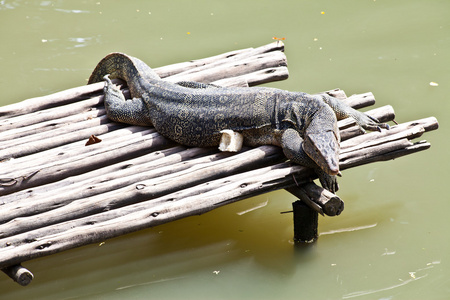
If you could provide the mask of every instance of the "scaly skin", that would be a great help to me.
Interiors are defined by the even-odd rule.
[[[111,53],[98,63],[89,80],[89,84],[105,79],[105,107],[109,118],[114,121],[137,125],[153,125],[160,134],[181,144],[200,147],[218,146],[221,135],[220,131],[227,129],[242,133],[245,145],[254,146],[272,144],[282,148],[286,157],[293,162],[315,169],[323,187],[333,192],[338,189],[335,175],[339,173],[339,136],[336,115],[340,118],[352,116],[362,128],[372,130],[387,126],[329,96],[314,96],[299,92],[291,92],[277,89],[257,87],[247,88],[228,88],[194,82],[181,82],[176,84],[161,80],[153,70],[140,60],[122,53]],[[108,78],[119,78],[126,81],[133,99],[126,101],[120,90]]]

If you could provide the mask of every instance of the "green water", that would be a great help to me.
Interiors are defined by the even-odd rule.
[[[318,242],[308,249],[295,249],[292,244],[292,215],[279,213],[290,209],[293,198],[284,190],[245,200],[208,213],[107,241],[101,245],[92,245],[24,263],[36,276],[29,287],[22,288],[0,273],[0,299],[448,299],[450,295],[450,248],[448,212],[450,205],[445,186],[448,166],[450,55],[450,1],[387,0],[331,1],[102,1],[4,1],[0,3],[0,84],[2,105],[84,84],[97,62],[109,52],[121,51],[140,58],[153,67],[204,57],[236,49],[259,46],[271,42],[273,36],[284,37],[290,72],[290,80],[270,85],[278,88],[315,92],[340,87],[349,94],[372,91],[379,106],[390,104],[396,111],[399,123],[435,115],[440,122],[440,130],[424,135],[433,144],[430,150],[386,163],[373,164],[345,171],[341,180],[339,195],[345,202],[345,211],[338,217],[320,219],[319,229],[322,234]]]

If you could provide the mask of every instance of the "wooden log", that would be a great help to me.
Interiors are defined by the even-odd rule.
[[[96,118],[89,118],[85,120],[66,125],[49,131],[39,132],[20,137],[15,137],[12,139],[4,141],[0,144],[0,157],[4,157],[15,156],[11,153],[23,152],[17,150],[17,147],[26,147],[33,148],[36,150],[26,152],[20,156],[28,155],[30,153],[40,152],[44,149],[52,148],[89,137],[88,130],[92,130],[92,134],[98,135],[104,133],[101,129],[95,128],[105,124],[112,128],[118,128],[123,127],[116,123],[111,123],[105,114]],[[48,140],[50,144],[43,142],[43,140]],[[87,132],[79,134],[79,131],[83,131]],[[39,145],[43,145],[42,149]]]
[[[242,75],[230,78],[226,78],[214,81],[213,84],[221,86],[227,86],[244,87],[253,86],[275,81],[284,80],[288,78],[289,74],[287,67],[274,67],[269,69],[260,70],[247,74]]]
[[[335,216],[340,215],[344,208],[344,202],[336,195],[327,190],[324,189],[311,182],[300,186],[296,186],[288,188],[286,190],[300,199],[312,209],[323,215],[331,216]]]
[[[318,212],[310,208],[307,204],[302,201],[296,201],[292,203],[293,209],[294,233],[294,241],[297,243],[312,243],[316,241],[318,237]]]
[[[217,66],[228,64],[241,61],[255,61],[259,56],[263,55],[263,59],[260,59],[262,64],[268,64],[271,68],[274,64],[270,62],[270,56],[275,55],[276,60],[282,59],[284,46],[283,44],[272,43],[255,49],[251,48],[240,50],[218,55],[208,58],[190,62],[166,66],[155,69],[156,73],[163,78],[172,76],[182,72],[187,72],[191,73],[202,72],[207,76],[208,71],[211,78],[221,79],[227,77],[214,72],[222,72],[223,68],[218,68]],[[77,87],[45,96],[28,99],[11,105],[0,107],[0,131],[9,130],[8,119],[13,116],[26,115],[24,119],[30,119],[28,114],[45,110],[75,102],[81,102],[95,98],[100,99],[93,96],[102,94],[104,83],[101,82],[90,85]],[[240,69],[242,74],[254,72],[250,70],[260,70],[268,67],[259,66],[259,68],[254,64],[248,69],[242,62]],[[54,115],[47,119],[42,118],[38,123],[47,120],[51,120],[55,118],[57,113],[61,118],[63,111],[54,110]],[[195,78],[188,76],[181,76],[191,81]],[[97,104],[87,104],[89,108]],[[237,74],[229,74],[228,77],[233,77]],[[113,80],[114,84],[121,81]],[[68,110],[74,112],[74,108]],[[281,64],[278,66],[285,66],[285,64]],[[32,117],[31,120],[38,120]],[[72,115],[70,113],[63,116]],[[102,102],[104,97],[101,97]],[[181,81],[177,79],[174,81]],[[7,122],[1,122],[2,120]]]
[[[31,139],[37,139],[34,141],[27,141],[31,138],[26,137],[22,138],[17,141],[12,141],[5,146],[7,148],[0,149],[0,160],[2,160],[24,156],[40,152],[70,143],[76,142],[82,140],[87,140],[92,135],[98,136],[115,130],[123,127],[123,125],[116,123],[109,123],[109,122],[102,124],[100,119],[94,119],[93,121],[85,121],[90,124],[100,123],[96,126],[75,131],[76,132],[67,132],[67,134],[59,136],[56,138],[45,133],[34,136]],[[65,131],[69,129],[63,128],[60,130],[56,131]],[[81,126],[85,126],[83,123]]]
[[[25,115],[21,114],[28,110],[24,108],[11,109],[11,114],[17,112],[18,114],[6,119],[0,120],[0,132],[31,125],[53,120],[70,116],[79,113],[87,112],[96,106],[103,102],[103,96],[97,96],[91,98],[62,106],[41,110],[36,110]],[[33,106],[38,106],[40,105],[45,106],[45,99],[41,100],[28,99],[18,103],[21,107],[25,105],[21,102],[35,101],[39,101],[39,103]]]
[[[355,109],[360,109],[365,107],[374,105],[375,103],[375,98],[373,94],[374,93],[368,92],[367,93],[357,94],[351,96],[345,99],[343,99],[346,104],[354,108]]]
[[[353,163],[352,165],[346,164],[345,162],[341,164],[342,169],[349,168],[347,167],[359,165],[365,163],[374,161],[374,157],[378,160],[383,160],[383,158],[391,159],[393,158],[392,154],[388,151],[388,156],[385,156],[385,154],[380,155],[376,150],[377,147],[379,148],[380,147],[385,145],[379,145],[379,146],[374,146],[375,150],[372,151],[371,155],[364,157],[357,163]],[[407,146],[408,147],[403,150],[408,152],[415,151],[423,150],[424,148],[422,147],[427,147],[427,143],[420,143],[419,145],[415,145]],[[402,155],[401,151],[395,150],[396,155]],[[307,179],[307,177],[303,179]]]
[[[103,212],[95,215],[60,223],[0,240],[0,246],[5,247],[0,250],[0,267],[6,266],[86,244],[98,242],[116,236],[175,220],[186,216],[205,212],[226,204],[251,196],[266,192],[274,188],[287,188],[296,184],[292,178],[292,174],[298,174],[300,178],[308,179],[311,172],[300,166],[284,163],[273,166],[259,169],[220,179],[154,199],[150,203],[142,202]],[[399,151],[382,156],[391,159],[398,155],[403,155],[407,152],[418,151],[425,149],[426,143],[420,143]],[[102,222],[94,220],[106,216],[111,216]],[[360,164],[372,159],[372,157],[366,157]],[[39,238],[33,238],[33,234],[39,234]],[[382,160],[379,156],[377,160]]]
[[[34,172],[45,167],[59,165],[76,160],[82,159],[102,151],[106,151],[111,148],[119,147],[128,143],[132,144],[141,142],[151,138],[159,137],[155,133],[155,129],[146,127],[134,126],[128,126],[98,136],[103,140],[101,145],[97,145],[89,147],[85,146],[87,139],[83,139],[61,146],[25,156],[21,156],[9,160],[3,161],[0,173],[0,178],[4,177],[19,176]],[[105,157],[105,160],[110,159]]]
[[[101,223],[145,210],[151,210],[162,205],[166,205],[170,208],[173,203],[177,203],[186,199],[197,199],[200,203],[193,203],[187,202],[186,207],[182,205],[177,208],[180,212],[187,212],[198,204],[202,204],[202,196],[207,197],[212,201],[206,209],[210,210],[223,205],[246,198],[250,195],[255,195],[272,190],[272,189],[285,181],[289,186],[292,174],[306,169],[297,165],[291,166],[285,162],[277,165],[262,168],[246,172],[242,174],[238,174],[204,183],[190,188],[178,190],[170,194],[148,201],[144,201],[115,209],[107,210],[97,214],[76,219],[56,224],[0,239],[0,253],[2,247],[19,246],[26,243],[43,238],[47,236],[62,233],[68,230],[88,225],[91,226],[100,226]]]
[[[27,179],[32,175],[36,175],[36,170],[30,170],[28,165],[28,171],[24,172],[27,168],[18,168],[20,161],[14,161],[14,168],[22,170],[20,175],[5,177],[3,179],[0,183],[4,186],[6,186],[12,191],[16,190],[10,189],[11,185],[16,185],[17,181],[16,178],[23,178]],[[93,133],[91,129],[86,129],[86,131],[81,131],[76,133],[70,132],[71,137],[68,137],[74,140],[86,139],[89,134]],[[44,143],[46,139],[42,139],[35,145],[31,145],[34,147],[27,148],[32,150],[37,151],[36,149],[43,149],[52,147]],[[14,154],[20,156],[25,154],[29,154],[28,152],[24,152],[23,153],[24,149],[17,149],[13,147],[10,147],[5,156]],[[53,138],[47,140],[52,144],[59,142],[60,143],[65,143],[69,140],[67,137],[62,137],[58,139]],[[364,95],[360,96],[353,96],[353,98],[359,98],[365,99],[369,98]],[[63,157],[60,156],[60,153],[58,153],[58,157],[54,157],[60,162]],[[30,159],[37,162],[38,161],[43,162],[33,157],[30,156]],[[30,184],[28,185],[23,185],[22,188],[26,188],[34,186]],[[51,157],[47,154],[49,153],[44,153],[40,152],[47,157]],[[80,132],[84,133],[84,137],[79,135]],[[8,172],[8,170],[4,168],[5,172]],[[17,151],[23,151],[18,153]],[[53,158],[52,161],[56,161]],[[25,163],[29,163],[27,161]]]
[[[4,148],[9,148],[3,151],[0,151],[0,157],[5,158],[22,156],[41,151],[44,149],[56,147],[59,144],[66,144],[72,141],[83,140],[92,134],[99,135],[105,130],[110,131],[106,128],[113,125],[102,126],[97,129],[93,130],[92,127],[93,124],[102,124],[107,121],[106,116],[103,115],[102,117],[91,120],[91,116],[87,115],[88,120],[84,122],[78,123],[71,126],[65,126],[56,130],[52,130],[28,137],[23,136],[2,144]],[[21,148],[13,147],[20,144],[27,144],[26,148]],[[54,121],[52,125],[66,121],[65,119],[58,121]],[[354,96],[352,97],[358,99],[360,98],[364,99],[364,95]],[[28,128],[23,126],[26,124],[17,124],[23,128]],[[69,134],[66,136],[61,135],[65,132]],[[378,116],[378,115],[375,111],[371,114]],[[37,140],[37,143],[29,143]],[[75,132],[73,131],[78,129],[79,131]],[[87,129],[84,131],[80,131],[83,129]]]
[[[0,120],[5,119],[8,117],[28,114],[57,106],[58,106],[87,99],[92,99],[94,94],[99,92],[103,89],[104,83],[95,83],[97,84],[73,88],[42,97],[33,98],[9,105],[0,107]]]
[[[158,68],[155,69],[155,72],[162,78],[164,78],[183,73],[185,75],[189,73],[194,73],[198,71],[202,71],[209,66],[215,66],[227,64],[231,63],[254,56],[257,56],[261,54],[276,51],[284,51],[284,43],[271,43],[257,48],[249,48],[240,50],[236,50],[206,58],[194,60],[187,62],[179,63]]]
[[[2,207],[1,223],[13,220],[0,226],[0,237],[15,234],[34,229],[38,227],[62,222],[112,209],[145,200],[149,200],[181,189],[191,187],[209,180],[236,173],[243,169],[250,168],[257,162],[261,162],[264,158],[265,164],[269,163],[274,159],[278,160],[281,158],[276,148],[262,146],[258,148],[249,150],[247,155],[231,155],[227,153],[220,153],[215,155],[229,157],[207,163],[200,163],[192,162],[192,166],[174,173],[136,182],[132,177],[133,184],[107,192],[103,192],[109,187],[106,186],[93,196],[75,200],[67,204],[61,200],[61,196],[57,197],[46,198],[25,207],[14,202],[10,205],[6,204]],[[95,185],[89,189],[95,189]]]
[[[339,158],[340,160],[340,169],[343,170],[352,166],[357,166],[360,162],[369,162],[369,157],[373,158],[382,156],[388,153],[409,147],[413,144],[409,140],[405,138],[406,139],[395,140],[376,145],[370,147],[362,148],[355,148],[351,151],[344,153],[340,154]]]
[[[373,132],[358,136],[350,140],[345,141],[341,143],[341,150],[340,154],[344,154],[348,152],[381,144],[396,140],[405,138],[412,139],[419,137],[425,132],[425,128],[419,125],[417,125],[408,129],[402,130],[395,129],[378,132]]]
[[[78,186],[85,186],[86,190],[90,186],[116,179],[121,176],[126,176],[122,172],[134,169],[134,166],[146,166],[150,169],[153,168],[164,167],[168,165],[174,164],[187,159],[197,157],[207,153],[211,153],[212,149],[204,148],[188,148],[181,146],[177,146],[158,151],[153,152],[132,159],[105,166],[105,167],[60,180],[35,187],[29,190],[24,190],[6,195],[0,197],[0,205],[4,205],[12,202],[19,203],[19,201],[39,201],[39,197],[49,197],[69,192],[76,198],[74,192]]]
[[[386,147],[390,147],[390,145],[381,145],[374,147],[366,157],[362,157],[348,161],[343,161],[340,165],[342,171],[348,168],[359,166],[370,163],[377,162],[392,160],[400,157],[418,152],[429,149],[431,145],[425,141],[420,141],[416,143],[412,143],[408,146],[401,148],[388,152],[383,151]]]
[[[364,132],[357,126],[355,121],[352,118],[349,118],[338,121],[338,126],[341,131],[341,140],[344,140],[353,137],[357,135],[362,135]],[[377,108],[364,112],[367,114],[378,119],[381,122],[388,122],[394,120],[395,116],[394,110],[391,105],[387,105],[382,107]]]
[[[283,66],[287,66],[286,57],[284,53],[277,51],[254,56],[230,63],[213,66],[208,65],[208,67],[203,70],[198,70],[180,73],[169,77],[166,77],[165,80],[173,82],[186,81],[194,81],[206,83],[211,83],[226,78],[240,76],[249,73],[259,71],[259,70]]]
[[[156,141],[162,137],[152,130],[127,126],[99,136],[104,141],[86,148],[82,137],[67,144],[54,144],[50,149],[32,154],[20,154],[14,159],[1,163],[0,178],[0,193],[9,194],[0,198],[1,217],[5,223],[0,225],[0,268],[16,265],[27,260],[87,244],[100,242],[106,239],[189,216],[206,212],[226,204],[276,189],[288,188],[309,182],[315,175],[310,169],[284,162],[284,157],[279,147],[265,146],[235,154],[211,154],[211,148],[195,156],[195,150],[182,147],[153,152],[157,149],[171,145],[167,140]],[[340,121],[341,133],[346,132],[347,141],[342,141],[341,170],[366,163],[391,159],[429,148],[429,142],[412,143],[408,140],[422,133],[419,127],[432,130],[437,128],[437,120],[432,118],[426,122],[383,132],[368,137],[379,141],[359,140],[359,145],[351,142],[359,133],[351,122]],[[17,130],[4,135],[22,134],[20,138],[36,134],[41,122],[64,118],[85,114],[92,106],[101,105],[102,97],[96,96],[90,107],[86,104],[90,99],[34,113],[32,121],[18,115],[24,113],[20,106],[2,110],[4,119],[0,121],[0,131],[6,129]],[[221,78],[224,66],[239,65],[245,67],[244,61],[260,61],[260,68],[266,68],[264,61],[270,56],[262,53],[281,50],[268,50],[275,46],[271,45],[265,49],[240,51],[210,60],[217,78]],[[255,69],[253,75],[243,75],[231,80],[223,80],[221,85],[257,83],[273,73],[288,72],[282,55],[276,53],[270,57],[282,63],[281,68],[272,62],[273,66],[265,70]],[[347,102],[360,108],[375,101],[371,93],[348,97]],[[174,74],[177,68],[197,76],[206,70],[197,62],[199,68],[196,72],[190,63],[167,70],[167,76]],[[393,109],[389,108],[368,112],[378,114],[386,120],[393,120]],[[338,90],[326,92],[340,98],[345,98],[345,93]],[[100,95],[104,83],[99,83],[97,89],[92,95]],[[192,159],[193,164],[189,167],[183,166],[185,159]],[[318,206],[322,212],[327,207],[329,200]],[[27,210],[27,196],[35,204]],[[105,194],[106,181],[112,182],[110,190]],[[41,98],[35,106],[48,107]],[[65,138],[66,134],[61,130],[57,137]],[[411,131],[407,135],[399,133],[407,130]],[[74,108],[73,112],[68,112],[67,107]],[[176,168],[166,167],[173,163]],[[253,70],[251,66],[244,74]],[[79,126],[79,130],[89,129]],[[189,76],[187,80],[195,79]]]
[[[361,158],[361,155],[355,155],[360,158],[356,163],[353,161],[348,161],[353,157],[347,153],[352,153],[352,151],[361,151],[361,147],[357,148],[354,147],[351,151],[344,152],[340,159],[344,161],[341,164],[341,168],[344,169],[349,166],[357,165],[363,163],[369,159],[370,157],[379,156],[385,153],[389,153],[391,151],[400,149],[404,147],[412,145],[412,144],[406,141],[406,146],[404,141],[401,141],[400,144],[395,144],[393,149],[390,144],[382,143],[377,147],[372,147],[380,143],[372,143],[368,146],[369,150],[366,149],[362,150],[368,153]],[[46,207],[38,201],[33,201],[37,206]],[[56,198],[55,201],[63,203],[61,198]],[[4,215],[15,217],[11,212]],[[54,207],[54,203],[50,202],[49,207]],[[384,135],[381,133],[373,133],[379,136]],[[27,215],[26,213],[21,215],[17,215],[17,217]],[[246,153],[240,153],[244,156],[249,155]],[[15,207],[11,210],[18,212]],[[50,197],[48,198],[43,196],[49,200],[53,199]],[[38,208],[31,208],[31,210],[35,210]],[[134,182],[132,180],[127,182]],[[386,133],[391,131],[385,131]],[[392,131],[392,134],[396,133]],[[19,202],[17,205],[21,205]],[[6,207],[2,208],[6,210]]]
[[[88,111],[56,119],[34,124],[27,126],[22,126],[6,131],[0,132],[0,142],[15,140],[19,138],[49,131],[67,126],[68,124],[72,124],[85,121],[96,118],[98,118],[106,114],[105,108],[95,109],[97,108],[93,108]]]
[[[31,283],[32,279],[33,280],[34,276],[30,271],[19,264],[11,266],[2,269],[3,272],[16,282],[20,284],[22,286],[26,286]]]
[[[6,196],[2,211],[6,213],[0,217],[0,223],[16,218],[33,215],[52,210],[70,203],[78,199],[83,199],[135,184],[135,183],[157,178],[164,180],[167,176],[193,168],[197,166],[207,164],[230,155],[226,153],[213,153],[213,149],[207,148],[191,148],[166,156],[165,154],[171,152],[172,148],[167,151],[161,151],[159,157],[148,158],[144,163],[139,163],[142,159],[137,159],[127,162],[127,167],[123,169],[111,166],[107,167],[108,171],[102,170],[102,173],[96,171],[79,175],[74,178],[70,177],[65,180],[73,184],[69,184],[62,185],[61,181],[56,182],[60,187],[50,184],[50,187],[46,187],[47,192],[36,193],[28,191],[22,194],[21,200],[17,195],[11,195],[14,201],[8,200]],[[114,173],[109,173],[112,169],[116,169]]]
[[[12,241],[20,235],[6,238],[0,240],[0,268],[28,260],[91,243],[101,242],[106,239],[164,223],[191,215],[201,214],[216,208],[242,199],[278,188],[280,181],[275,178],[280,178],[282,182],[288,176],[288,181],[292,181],[291,175],[305,168],[296,165],[294,166],[284,163],[215,180],[196,187],[184,190],[152,200],[147,203],[138,203],[121,208],[103,212],[94,216],[115,215],[111,219],[101,222],[90,221],[93,217],[86,217],[62,223],[31,231],[27,233],[28,238],[16,244]],[[36,239],[32,238],[33,234],[37,232],[42,234],[43,230],[47,233],[42,238]],[[49,235],[49,231],[56,232]],[[82,226],[73,225],[78,224]]]
[[[6,177],[0,176],[0,195],[3,195],[36,186],[84,173],[105,166],[105,161],[113,163],[132,158],[142,154],[142,151],[155,151],[173,143],[159,134],[153,133],[144,136],[135,141],[124,142],[117,145],[111,145],[107,147],[100,147],[90,146],[93,150],[89,153],[84,153],[78,157],[74,157],[74,159],[66,162],[61,162],[57,161],[56,164],[35,169],[16,170],[12,175]],[[10,165],[14,165],[12,160]]]

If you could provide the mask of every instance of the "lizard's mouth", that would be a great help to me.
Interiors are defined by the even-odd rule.
[[[305,137],[303,148],[309,157],[325,172],[330,175],[339,175],[339,154],[340,146],[335,135],[333,131],[328,131],[324,132],[310,134]]]

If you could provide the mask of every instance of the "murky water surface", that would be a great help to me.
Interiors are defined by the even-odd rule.
[[[341,217],[321,218],[319,226],[321,237],[315,245],[307,249],[295,249],[292,244],[292,215],[279,213],[288,210],[295,199],[286,192],[280,191],[236,203],[198,217],[189,218],[108,241],[101,245],[93,245],[24,263],[37,277],[30,286],[22,288],[0,273],[0,299],[371,299],[449,299],[450,249],[448,212],[450,207],[446,186],[448,178],[450,53],[450,2],[433,0],[294,1],[19,1],[2,0],[0,4],[0,101],[2,105],[84,84],[97,62],[109,52],[121,51],[140,58],[155,67],[248,47],[255,47],[271,42],[273,36],[284,37],[291,76],[289,80],[271,85],[278,88],[315,92],[340,87],[350,94],[370,91],[375,94],[378,106],[390,104],[395,108],[399,122],[434,116],[440,121],[440,129],[425,136],[433,145],[430,150],[386,163],[373,164],[344,172],[339,193],[347,205]]]

